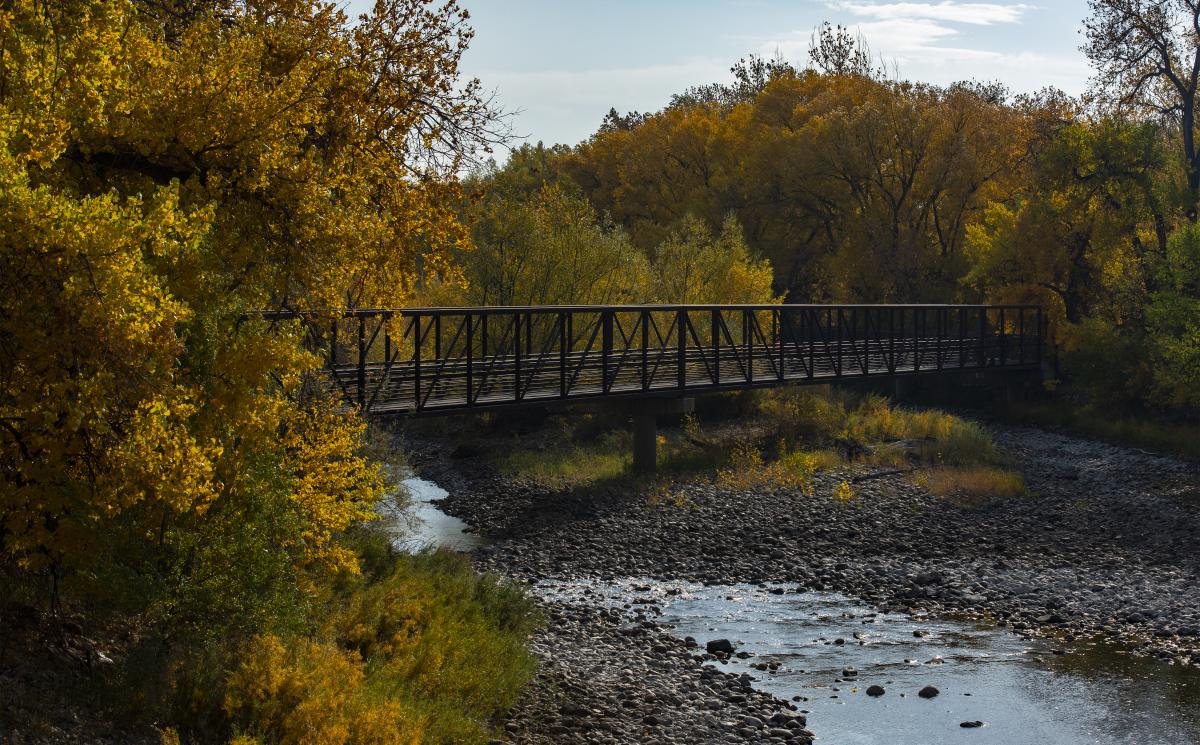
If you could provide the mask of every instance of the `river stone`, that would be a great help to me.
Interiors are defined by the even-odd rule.
[[[711,654],[732,654],[734,651],[734,645],[727,639],[717,639],[706,642],[706,651]]]
[[[939,689],[931,685],[927,685],[919,691],[918,695],[922,698],[929,699],[936,697],[940,693]]]
[[[875,684],[870,686],[866,689],[866,695],[873,697],[878,697],[884,695],[885,689],[879,685]]]
[[[974,721],[964,721],[960,723],[960,728],[979,728],[983,726],[983,722],[976,720]]]

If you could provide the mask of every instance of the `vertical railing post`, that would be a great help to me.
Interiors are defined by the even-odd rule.
[[[474,328],[473,314],[468,311],[464,321],[466,325],[466,406],[472,406],[474,402],[473,387]]]
[[[331,370],[337,366],[338,326],[337,319],[331,321],[330,330],[330,342],[329,365]]]
[[[837,311],[837,332],[836,343],[835,376],[841,378],[843,367],[843,325],[844,313],[843,309],[839,307]]]
[[[815,330],[818,324],[816,311],[810,308],[802,310],[802,314],[805,338],[808,354],[808,361],[807,376],[810,380],[815,377]]]
[[[778,346],[778,361],[777,378],[781,381],[785,379],[785,349],[783,307],[776,306],[772,310],[772,319],[774,340]]]
[[[414,412],[420,412],[422,402],[421,395],[421,349],[422,343],[421,320],[420,314],[413,315],[413,322],[410,327],[414,329],[414,350],[413,354],[414,370]]]
[[[526,335],[526,345],[525,352],[527,357],[533,357],[533,337],[532,335],[534,323],[534,316],[531,311],[526,313],[525,333]]]
[[[514,400],[518,402],[521,400],[521,312],[513,312],[512,316],[514,359]]]
[[[650,312],[644,309],[641,313],[641,354],[640,356],[642,389],[647,391],[650,387],[650,377],[648,363],[649,327],[651,319]]]
[[[442,337],[442,317],[440,314],[433,317],[434,329],[434,361],[440,361],[442,357],[441,341]]]
[[[561,310],[558,314],[559,346],[559,378],[560,398],[567,398],[567,365],[568,355],[567,350],[568,344],[567,321],[568,312]]]
[[[987,312],[986,307],[981,306],[979,309],[979,323],[978,354],[977,367],[981,368],[986,366],[986,344],[985,339],[987,323]]]
[[[613,344],[613,311],[601,311],[602,335],[602,393],[608,393],[610,388],[609,378],[610,372],[610,360]]]
[[[1006,357],[1006,340],[1005,307],[999,308],[999,366],[1005,366],[1007,362]]]
[[[366,402],[365,392],[366,388],[366,361],[367,351],[365,327],[366,319],[364,315],[359,315],[358,334],[358,354],[357,377],[357,403],[360,408],[364,407]]]
[[[893,375],[896,371],[895,342],[895,308],[888,308],[889,326],[888,363],[888,369]]]
[[[946,321],[946,309],[942,307],[937,308],[936,352],[937,356],[936,367],[939,371],[943,369],[943,340]]]
[[[714,385],[720,385],[720,371],[719,328],[720,318],[718,309],[710,309],[711,343],[714,363],[711,381]]]
[[[1024,365],[1025,359],[1025,316],[1027,308],[1022,307],[1019,309],[1018,332],[1019,337],[1018,340],[1019,351],[1018,358],[1018,364]]]
[[[683,391],[686,387],[686,329],[688,322],[686,309],[681,309],[677,311],[677,321],[676,321],[678,336],[677,347],[677,378],[678,388]]]
[[[914,372],[919,372],[921,363],[921,359],[924,343],[924,335],[927,329],[927,316],[925,307],[914,307],[913,312],[913,336]]]
[[[1037,362],[1039,366],[1043,364],[1044,345],[1044,340],[1047,330],[1042,308],[1039,304],[1037,308],[1037,326],[1038,330],[1037,343]]]
[[[959,326],[959,330],[957,343],[959,348],[959,368],[966,368],[966,308],[962,306],[958,306]]]
[[[481,360],[487,359],[488,354],[488,337],[489,315],[484,311],[481,315]]]
[[[754,359],[753,330],[756,325],[751,323],[751,315],[753,311],[749,309],[744,309],[742,323],[742,339],[747,351],[746,379],[748,383],[752,383],[754,379]]]

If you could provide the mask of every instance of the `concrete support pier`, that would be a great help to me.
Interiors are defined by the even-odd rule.
[[[655,472],[657,467],[657,420],[660,415],[682,414],[694,411],[694,398],[650,398],[633,401],[633,468],[636,473],[650,474]]]

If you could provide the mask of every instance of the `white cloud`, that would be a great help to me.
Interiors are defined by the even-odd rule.
[[[921,19],[978,25],[990,25],[994,23],[1018,23],[1023,13],[1031,7],[1024,4],[971,3],[954,2],[947,0],[937,3],[903,2],[878,3],[847,1],[828,3],[831,8],[846,11],[856,16],[876,18],[882,20],[905,19]]]

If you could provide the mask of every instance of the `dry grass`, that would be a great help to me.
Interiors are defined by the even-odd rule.
[[[619,478],[628,472],[632,464],[632,437],[629,432],[612,430],[585,441],[573,442],[569,434],[563,437],[559,444],[541,448],[512,448],[496,460],[497,469],[506,476],[529,479],[543,485],[558,488],[569,488]]]
[[[915,481],[934,495],[942,497],[1009,498],[1020,496],[1025,493],[1025,483],[1021,475],[1012,471],[991,467],[938,467],[922,471],[915,476]]]

